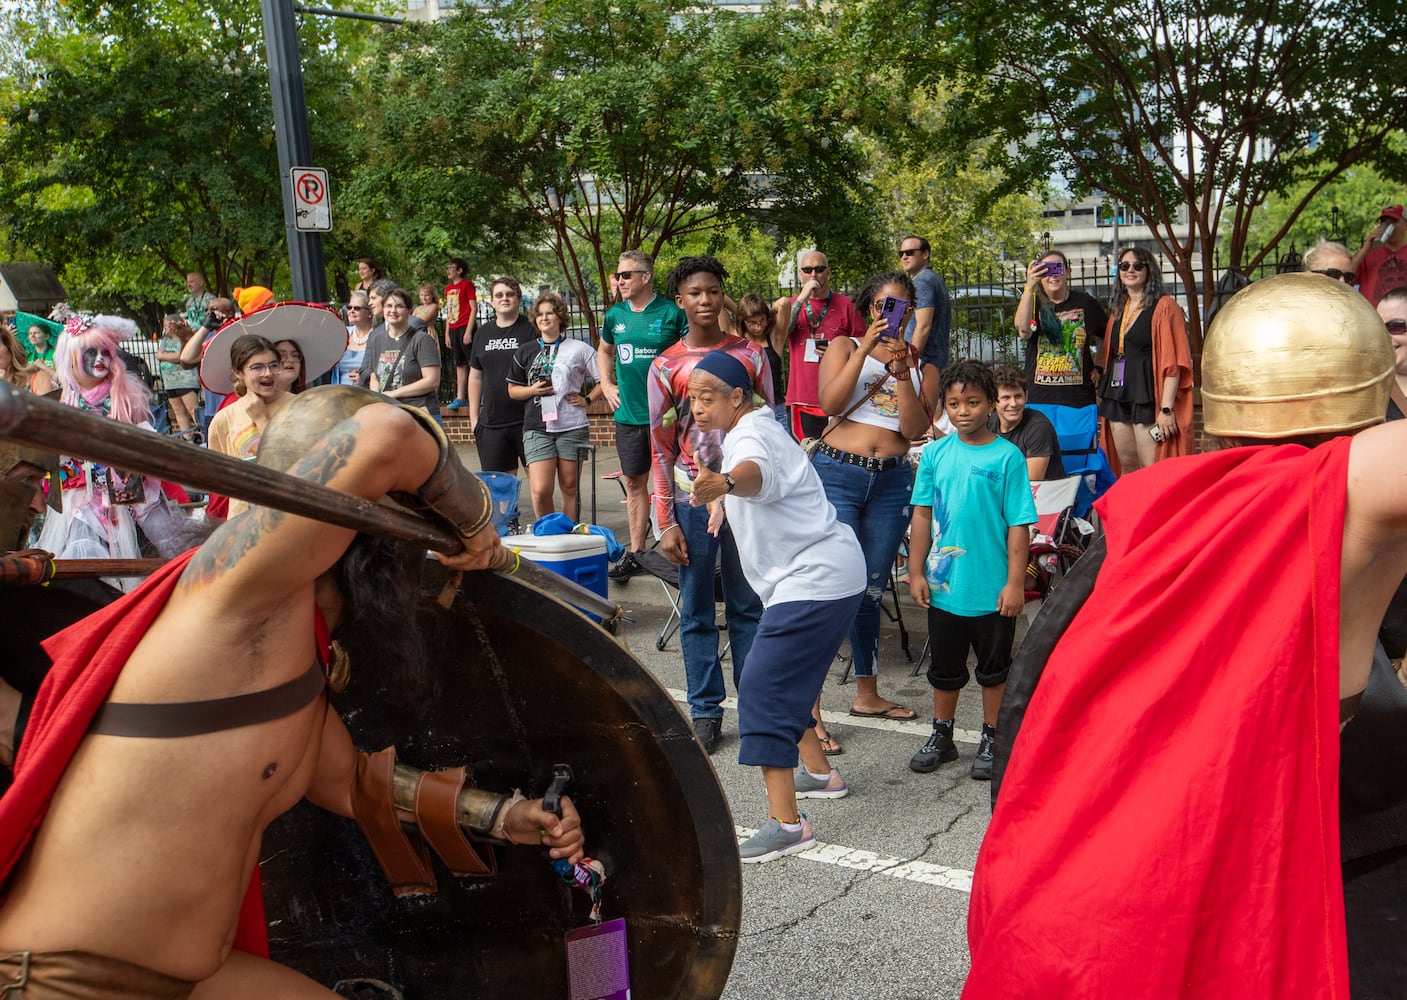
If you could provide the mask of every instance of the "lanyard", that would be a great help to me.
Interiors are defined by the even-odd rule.
[[[1143,311],[1143,306],[1130,314],[1129,304],[1126,300],[1122,311],[1118,337],[1111,356],[1116,357],[1122,357],[1124,343],[1127,332],[1136,321]]]
[[[832,294],[828,293],[825,303],[822,307],[819,318],[815,315],[811,298],[806,301],[806,308],[811,335],[814,338],[821,335],[821,325],[824,321],[828,312]]]

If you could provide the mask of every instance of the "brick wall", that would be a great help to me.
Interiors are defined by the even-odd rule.
[[[589,403],[588,410],[590,442],[598,448],[615,448],[615,437],[613,411],[603,399]],[[449,439],[456,444],[472,444],[474,439],[466,409],[451,411],[445,410],[442,405],[441,412]]]

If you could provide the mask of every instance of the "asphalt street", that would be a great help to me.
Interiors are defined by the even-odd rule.
[[[960,700],[956,724],[960,759],[929,774],[913,773],[906,764],[928,735],[932,690],[903,652],[900,625],[886,619],[881,637],[880,694],[919,712],[917,722],[898,722],[849,716],[853,685],[840,683],[845,663],[838,658],[822,695],[826,724],[845,750],[831,761],[840,768],[851,790],[846,799],[802,801],[819,843],[813,851],[764,864],[743,866],[744,907],[740,943],[723,997],[733,1000],[809,1000],[816,997],[898,1000],[959,997],[967,968],[966,923],[972,870],[989,815],[989,784],[973,781],[968,773],[981,720],[980,690],[971,682]],[[685,678],[677,634],[659,651],[655,641],[669,613],[669,593],[660,581],[643,576],[610,585],[610,596],[627,610],[626,641],[631,649],[684,709]],[[738,742],[730,665],[724,664],[730,682],[722,739],[712,759],[741,836],[751,832],[768,817],[759,770],[737,764]],[[596,521],[627,541],[625,511],[617,485],[599,481]],[[927,638],[926,615],[902,592],[899,604],[913,661],[919,660]],[[613,450],[598,450],[598,476],[620,468]],[[589,467],[583,470],[583,519],[590,519]],[[520,492],[525,527],[532,521],[526,484]],[[459,448],[468,465],[478,467],[472,447]]]

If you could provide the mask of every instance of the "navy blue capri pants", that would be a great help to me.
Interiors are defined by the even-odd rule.
[[[740,736],[739,763],[748,766],[795,768],[798,762],[797,745],[805,730],[815,723],[811,712],[828,670],[852,624],[863,593],[832,601],[796,601],[769,606],[763,611],[754,640],[744,662],[738,690],[738,713]]]

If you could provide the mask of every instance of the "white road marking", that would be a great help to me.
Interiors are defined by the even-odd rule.
[[[972,871],[919,861],[907,861],[903,858],[882,856],[870,851],[845,847],[841,845],[825,843],[818,840],[814,848],[790,857],[861,871],[869,871],[892,877],[958,891],[970,894],[973,875]],[[758,831],[750,828],[734,827],[740,839],[746,839]]]
[[[924,718],[921,712],[917,720],[904,721],[882,718],[852,716],[846,712],[822,711],[822,718],[828,728],[833,725],[842,725],[900,733],[917,737],[921,740],[927,737],[932,729],[932,721]],[[955,742],[975,745],[979,743],[981,733],[956,727],[953,734]],[[687,693],[683,690],[666,688],[676,702],[687,705]],[[722,703],[722,707],[736,710],[737,702],[736,698],[726,698]]]

